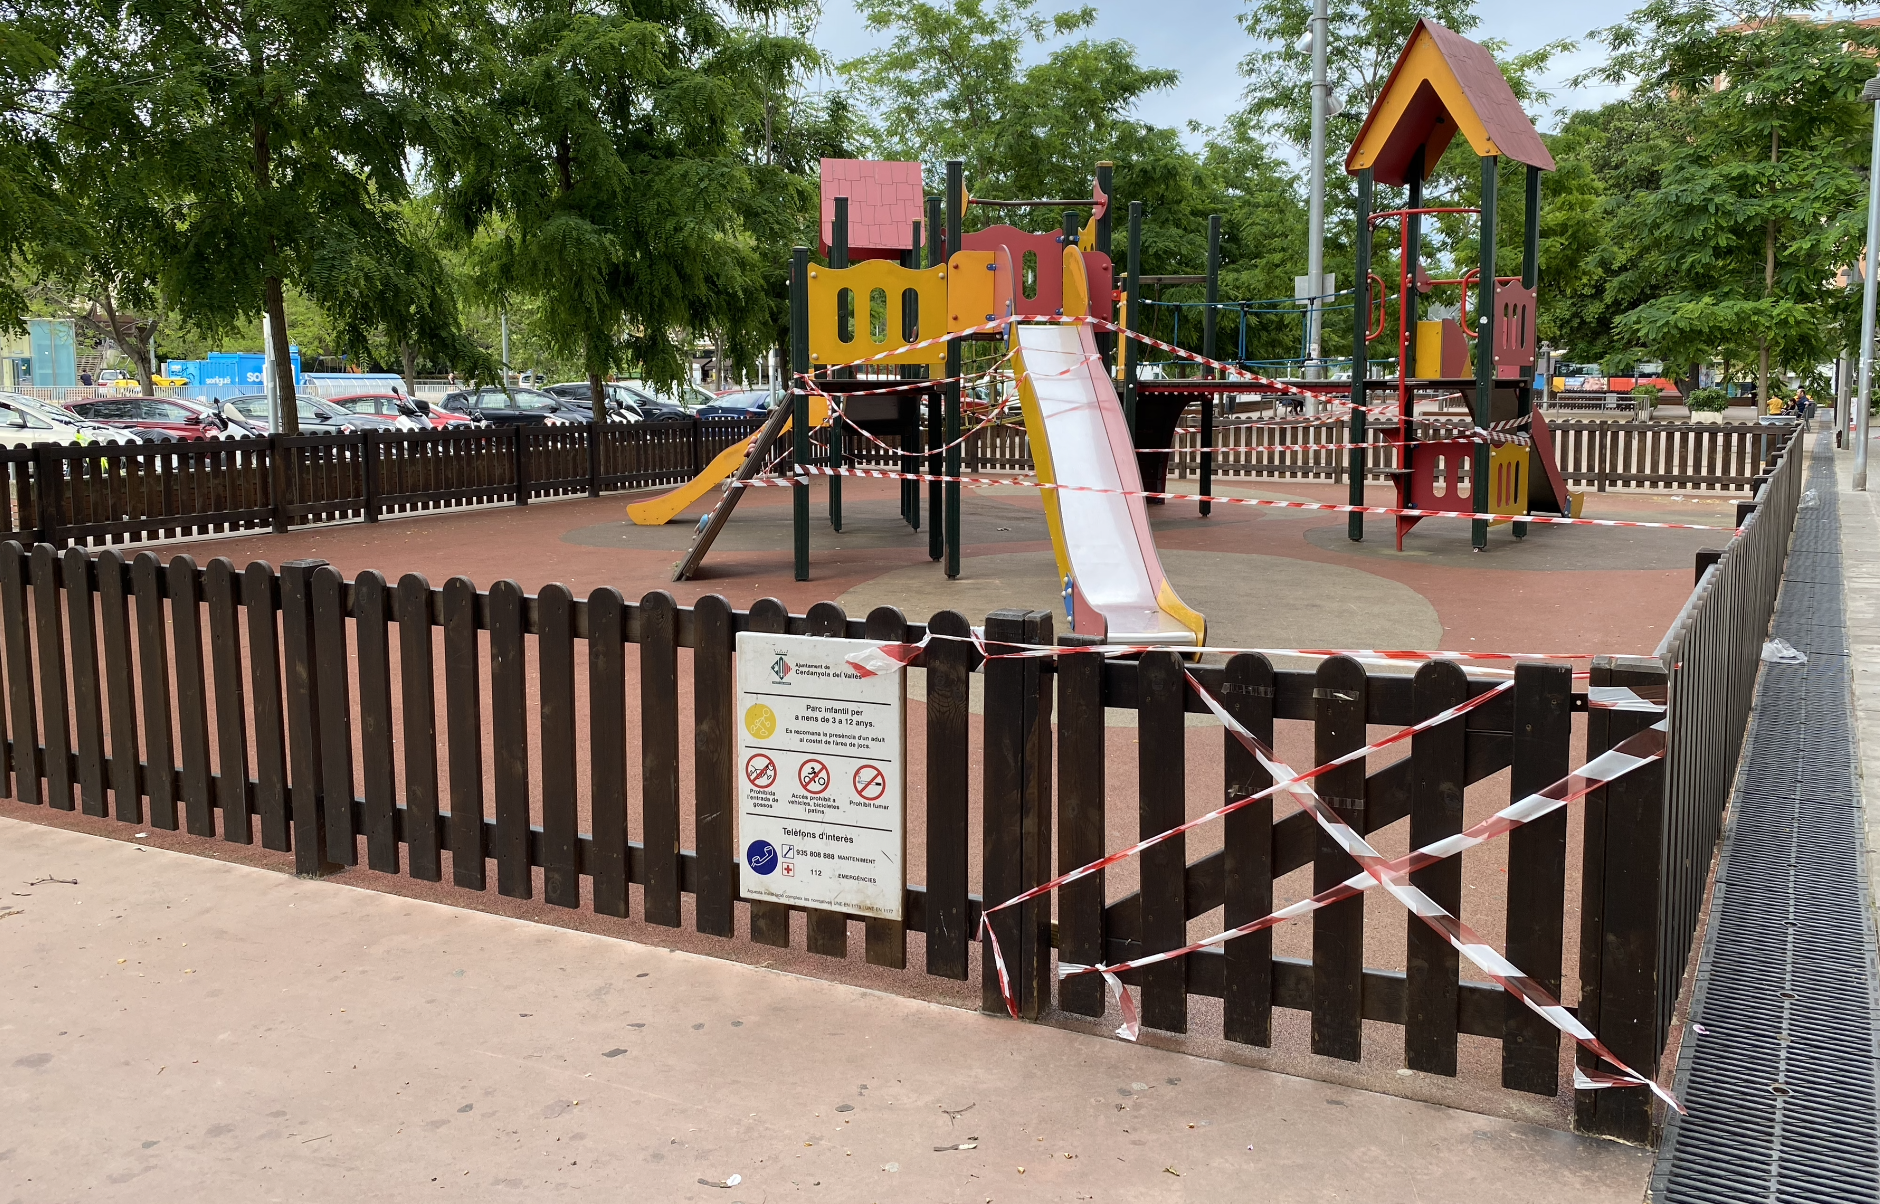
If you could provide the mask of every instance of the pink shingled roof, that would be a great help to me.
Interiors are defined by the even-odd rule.
[[[837,196],[849,197],[849,246],[852,257],[869,257],[868,252],[897,254],[911,247],[912,223],[924,218],[924,189],[921,165],[917,163],[824,158],[821,162],[821,252],[828,253]]]

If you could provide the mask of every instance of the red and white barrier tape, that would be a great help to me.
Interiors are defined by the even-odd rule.
[[[1512,687],[1508,681],[1420,722],[1300,774],[1294,772],[1220,706],[1191,673],[1183,671],[1189,687],[1276,780],[1273,785],[1034,887],[982,912],[980,932],[991,948],[1003,996],[1014,1017],[1018,1011],[991,915],[1034,899],[1266,797],[1289,791],[1364,871],[1335,887],[1248,923],[1179,948],[1112,965],[1087,966],[1060,962],[1059,979],[1086,973],[1101,973],[1125,1017],[1118,1035],[1133,1041],[1141,1029],[1133,1001],[1118,974],[1175,959],[1313,912],[1381,885],[1518,1000],[1620,1072],[1616,1075],[1576,1069],[1575,1087],[1646,1086],[1682,1112],[1682,1105],[1658,1084],[1628,1067],[1540,985],[1487,945],[1478,934],[1407,881],[1407,875],[1547,816],[1664,754],[1667,722],[1663,720],[1592,759],[1576,773],[1503,809],[1461,833],[1435,841],[1398,859],[1385,859],[1328,808],[1307,783],[1340,766],[1356,762],[1426,730],[1461,717]],[[850,655],[849,663],[867,675],[910,665],[927,641],[885,645]],[[1588,704],[1604,708],[1662,712],[1664,708],[1626,687],[1591,686]],[[988,657],[1076,654],[1110,649],[1020,647],[1018,652],[987,652]],[[1485,655],[1522,660],[1535,654],[1501,653]],[[1440,654],[1398,653],[1435,660]],[[970,639],[985,650],[978,635],[948,639]]]
[[[1619,1071],[1612,1085],[1630,1084],[1645,1087],[1683,1114],[1684,1106],[1671,1093],[1622,1061],[1549,991],[1486,943],[1478,933],[1413,884],[1319,797],[1309,785],[1292,791],[1303,808],[1367,875],[1444,939],[1532,1012]],[[1188,674],[1188,683],[1218,720],[1274,777],[1296,777],[1285,765]],[[1588,765],[1609,757],[1607,776],[1591,790],[1665,754],[1663,728],[1650,728],[1625,744],[1654,733],[1637,752],[1613,749]],[[1120,967],[1058,967],[1058,977],[1079,973],[1099,973],[1111,979]],[[1585,768],[1580,775],[1570,775],[1559,785],[1569,793],[1575,778],[1585,779]],[[1536,809],[1560,807],[1559,801],[1545,800],[1532,803]],[[1510,821],[1504,833],[1522,825]]]
[[[1683,1114],[1684,1107],[1671,1093],[1621,1060],[1548,991],[1487,944],[1480,935],[1414,885],[1332,810],[1308,785],[1288,783],[1306,811],[1369,876],[1505,990],[1531,1010],[1618,1071],[1607,1083],[1586,1075],[1589,1086],[1643,1085]],[[1662,724],[1638,735],[1591,762],[1611,758],[1606,777],[1587,789],[1594,789],[1664,754]],[[1258,738],[1253,736],[1188,674],[1189,685],[1230,732],[1275,777],[1297,778]],[[1113,980],[1120,969],[1149,963],[1146,958],[1116,966],[1059,966],[1060,978],[1093,971]],[[1563,804],[1533,795],[1519,804],[1552,810]],[[1657,737],[1636,752],[1620,750],[1650,733]],[[1556,785],[1570,794],[1575,778],[1585,779],[1585,770]],[[1110,989],[1126,1002],[1129,996],[1118,978]],[[1135,1007],[1124,1002],[1125,1028],[1131,1027]],[[1506,832],[1529,820],[1503,827]],[[1170,954],[1149,956],[1167,961]]]
[[[794,471],[804,475],[868,477],[882,479],[909,479],[976,487],[1005,486],[1123,496],[1137,496],[1174,501],[1332,512],[1496,521],[1552,525],[1579,525],[1603,527],[1669,529],[1733,532],[1737,529],[1713,525],[1582,518],[1540,515],[1509,515],[1250,498],[1214,496],[1157,491],[1127,490],[1043,482],[1022,478],[959,477],[875,469],[837,469],[815,465],[801,465]],[[808,483],[798,479],[780,477],[728,482],[727,487],[782,487]]]
[[[976,628],[974,635],[964,637],[929,633],[916,643],[883,643],[851,654],[846,661],[863,677],[890,673],[918,662],[933,639],[971,642],[984,659],[1053,658],[1088,654],[1125,659],[1156,651],[1229,656],[1241,654],[1315,658],[1346,656],[1368,665],[1386,665],[1442,661],[1464,665],[1480,676],[1512,675],[1513,670],[1470,663],[1482,661],[1565,662],[1591,660],[1598,654],[1354,649],[1312,649],[1177,645],[1081,645],[1073,646],[1000,644],[1001,652],[992,652]],[[1587,709],[1593,710],[1663,711],[1663,689],[1653,691],[1660,696],[1652,699],[1627,686],[1588,686]],[[1583,670],[1572,673],[1575,680],[1587,679],[1591,674]]]

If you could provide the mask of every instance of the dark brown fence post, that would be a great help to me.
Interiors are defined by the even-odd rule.
[[[377,523],[380,517],[380,497],[381,489],[379,460],[381,445],[380,432],[369,429],[360,432],[361,443],[364,522]]]
[[[1313,917],[1313,1006],[1311,1020],[1311,1048],[1314,1053],[1356,1062],[1361,1056],[1361,1026],[1364,898],[1360,895],[1319,910]],[[1368,680],[1363,666],[1348,656],[1327,658],[1318,667],[1314,686],[1315,744],[1313,762],[1320,765],[1365,745]],[[1366,832],[1365,766],[1360,760],[1326,773],[1317,781],[1317,791],[1324,802],[1358,833]],[[1317,833],[1313,891],[1332,888],[1357,873],[1357,864],[1322,828]]]
[[[1185,817],[1185,688],[1181,659],[1172,652],[1153,652],[1142,655],[1137,670],[1138,770],[1138,837],[1143,840],[1180,824]],[[1141,855],[1140,930],[1144,953],[1162,952],[1186,944],[1186,839],[1179,835],[1150,848]],[[1140,974],[1143,1024],[1170,1032],[1186,1032],[1186,962],[1177,960],[1145,968]]]
[[[281,609],[290,783],[289,789],[292,842],[298,876],[323,877],[344,868],[328,860],[322,786],[321,733],[312,576],[328,562],[310,559],[286,562],[281,569]]]
[[[1567,813],[1562,809],[1514,830],[1507,839],[1506,957],[1558,999],[1562,975]],[[1510,802],[1518,801],[1563,779],[1570,773],[1572,690],[1571,668],[1564,664],[1521,664],[1515,668],[1514,709]],[[1502,1049],[1502,1086],[1552,1097],[1557,1093],[1560,1033],[1553,1026],[1517,1000],[1508,997]]]
[[[101,818],[107,814],[106,786],[104,760],[104,700],[101,688],[91,559],[82,548],[67,548],[61,565],[65,588],[79,775],[80,809],[84,814]]]
[[[55,549],[64,545],[60,528],[65,525],[66,495],[64,461],[57,444],[39,444],[34,447],[35,458],[33,468],[37,486],[37,542],[51,545]]]
[[[289,528],[291,519],[288,507],[293,500],[294,486],[284,434],[272,431],[268,436],[268,464],[270,487],[271,530],[276,534],[285,534]]]
[[[1242,807],[1224,820],[1225,924],[1234,928],[1272,912],[1273,801],[1270,797]],[[1272,934],[1270,930],[1239,937],[1225,946],[1226,976],[1223,1006],[1223,1034],[1229,1040],[1263,1046],[1271,1045],[1272,971]],[[1261,654],[1240,653],[1230,658],[1222,673],[1221,704],[1254,736],[1271,747],[1274,736],[1275,677],[1270,662]],[[1225,801],[1237,801],[1271,786],[1271,775],[1232,733],[1223,733]]]
[[[871,917],[864,921],[865,959],[868,964],[903,970],[906,965],[906,926],[905,917],[900,921]],[[907,624],[902,612],[893,607],[881,606],[870,611],[864,625],[866,638],[888,642],[901,642],[907,639]],[[695,702],[699,715],[703,715],[702,702]],[[722,743],[729,749],[731,735],[727,735]],[[905,824],[906,800],[903,790],[903,815]],[[903,907],[907,903],[904,892]]]
[[[596,407],[598,412],[591,420],[587,428],[587,463],[589,483],[588,491],[590,498],[599,498],[602,490],[601,484],[602,444],[610,423],[605,417],[605,403]]]
[[[42,801],[30,633],[25,600],[27,593],[27,553],[17,541],[0,543],[0,642],[4,642],[11,748],[9,766],[13,774],[12,797],[19,801],[36,805]]]
[[[1049,738],[1051,703],[1040,658],[989,660],[985,672],[985,742],[983,830],[984,898],[989,907],[1049,878]],[[992,920],[1020,1016],[1037,1019],[1049,998],[1049,900],[1036,900],[998,913]],[[1042,644],[1052,643],[1050,612],[1014,610],[993,611],[986,622],[988,644]],[[982,944],[982,1011],[999,1012],[1006,1010],[990,940]]]
[[[33,548],[30,562],[40,699],[47,801],[55,810],[73,810],[72,791],[70,713],[67,688],[64,626],[59,597],[59,568],[57,555],[49,545],[42,543]]]
[[[1411,914],[1407,923],[1405,1064],[1409,1069],[1454,1077],[1457,1073],[1458,954],[1445,937]],[[1462,831],[1467,778],[1465,718],[1458,718],[1412,737],[1410,847],[1417,848]],[[1434,661],[1419,668],[1412,681],[1412,717],[1419,721],[1463,702],[1469,695],[1469,684],[1460,665]],[[1411,883],[1453,914],[1460,914],[1462,857],[1454,856],[1412,874]]]
[[[675,600],[666,591],[651,591],[643,595],[639,610],[639,628],[642,797],[642,825],[646,876],[642,887],[647,922],[677,929],[682,923],[681,815],[677,675],[678,612]]]
[[[736,792],[735,649],[734,619],[730,605],[721,595],[699,597],[693,608],[694,631],[693,654],[696,879],[695,924],[698,931],[725,937],[735,936],[735,901],[738,889],[736,839]]]
[[[1585,801],[1582,880],[1579,1019],[1610,1049],[1640,1073],[1655,1073],[1660,1051],[1660,991],[1675,991],[1679,984],[1659,982],[1662,857],[1664,840],[1665,763],[1661,758],[1588,795]],[[1653,1096],[1642,1089],[1575,1091],[1575,1129],[1638,1143],[1650,1141]],[[1589,712],[1586,749],[1589,760],[1660,719],[1652,713],[1600,709]],[[1590,684],[1665,688],[1667,677],[1656,659],[1603,657],[1593,661]],[[1581,1066],[1594,1064],[1583,1049],[1576,1054]]]
[[[512,450],[513,477],[515,485],[514,504],[518,506],[526,506],[529,500],[530,492],[527,455],[527,428],[521,425],[516,425],[511,428],[514,440]]]
[[[1101,858],[1106,852],[1103,657],[1093,654],[1074,654],[1058,658],[1056,674],[1061,717],[1058,727],[1059,802],[1058,873],[1068,872]],[[1064,886],[1058,893],[1060,960],[1085,965],[1102,964],[1106,959],[1104,913],[1104,871]],[[1084,974],[1059,983],[1058,1006],[1067,1012],[1096,1017],[1104,1015],[1106,990],[1101,977]],[[1092,636],[1061,636],[1060,645],[1088,645],[1096,642]],[[919,492],[912,492],[909,506],[919,505]]]
[[[935,612],[927,627],[933,638],[926,649],[927,717],[927,876],[925,902],[926,966],[928,974],[962,980],[968,979],[967,945],[972,933],[968,894],[970,681],[979,654],[969,639],[970,623],[956,611]],[[753,606],[753,626],[758,615]]]

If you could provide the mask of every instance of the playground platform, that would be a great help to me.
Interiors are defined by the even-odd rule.
[[[1564,1200],[1624,1204],[1639,1200],[1650,1164],[1646,1151],[1530,1125],[993,1017],[707,958],[1,819],[0,880],[7,884],[0,956],[12,971],[0,983],[0,1104],[10,1119],[0,1143],[0,1178],[18,1200],[380,1199],[517,1200],[602,1191],[664,1201],[1243,1200],[1286,1204],[1335,1198],[1497,1204]]]

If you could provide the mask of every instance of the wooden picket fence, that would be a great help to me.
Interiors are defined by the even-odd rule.
[[[104,545],[343,521],[375,521],[384,516],[499,503],[526,505],[530,500],[675,485],[691,479],[723,449],[755,432],[759,421],[731,418],[652,423],[396,431],[165,443],[54,445],[0,449],[0,472],[6,487],[0,502],[0,535],[15,533],[52,544]]]
[[[926,701],[909,742],[924,742],[924,780],[908,783],[927,848],[905,897],[905,922],[862,922],[866,961],[897,970],[965,981],[978,961],[985,1008],[1004,1011],[986,944],[974,953],[982,907],[1107,853],[1106,809],[1126,797],[1144,837],[1182,821],[1190,776],[1183,716],[1203,710],[1185,670],[1262,740],[1309,730],[1315,764],[1364,745],[1371,725],[1403,727],[1494,686],[1448,662],[1385,675],[1341,655],[1300,670],[1242,653],[1217,666],[1186,666],[1175,654],[982,659],[965,616],[945,610],[921,625],[886,607],[854,619],[830,602],[795,616],[773,599],[739,612],[715,596],[686,609],[658,590],[632,602],[604,587],[579,600],[557,584],[539,590],[363,572],[350,581],[320,561],[249,565],[0,543],[0,658],[6,726],[0,781],[21,801],[291,853],[299,872],[318,875],[353,866],[481,891],[519,898],[677,927],[689,912],[698,932],[783,948],[792,941],[789,908],[737,896],[734,642],[740,630],[932,642],[922,668]],[[1148,1026],[1185,1032],[1191,996],[1222,999],[1226,1040],[1270,1045],[1275,1008],[1309,1012],[1314,1052],[1353,1061],[1365,1051],[1364,1021],[1394,1025],[1404,1067],[1453,1076],[1462,1035],[1498,1040],[1505,1088],[1550,1096],[1561,1090],[1559,1034],[1495,985],[1462,977],[1454,950],[1417,924],[1408,924],[1403,971],[1365,965],[1365,910],[1395,905],[1354,897],[1314,916],[1310,959],[1275,956],[1269,931],[1132,974]],[[1348,879],[1355,864],[1300,811],[1277,816],[1269,800],[1227,818],[1222,849],[1191,860],[1181,837],[1142,854],[1139,890],[1113,897],[1101,873],[994,917],[1022,1016],[1104,1013],[1104,985],[1091,975],[1055,983],[1052,961],[1115,962],[1186,943],[1189,922],[1216,912],[1229,927],[1271,911],[1277,878],[1310,865],[1314,890]],[[1508,769],[1512,798],[1554,783],[1571,769],[1575,714],[1587,706],[1566,664],[1521,664],[1512,690],[1410,741],[1409,756],[1355,762],[1317,780],[1321,795],[1363,833],[1405,825],[1415,845],[1461,830],[1466,787]],[[1506,955],[1550,990],[1561,990],[1569,910],[1566,814],[1523,827],[1507,842]],[[1655,808],[1610,810],[1596,797],[1581,876],[1602,874],[1604,938],[1581,945],[1579,994],[1596,993],[1619,944],[1657,944],[1655,874],[1603,875],[1659,821]],[[997,611],[984,620],[988,648],[1056,643],[1049,612]],[[1230,801],[1269,785],[1262,768],[1225,734],[1223,760],[1206,793]],[[856,922],[836,913],[808,913],[808,951],[843,958]],[[1628,1005],[1610,993],[1596,1028],[1611,1037],[1658,1015],[1655,994]],[[1106,755],[1106,714],[1132,714],[1141,741],[1133,765]],[[1438,902],[1461,907],[1461,866],[1453,859],[1415,876]],[[1586,716],[1588,756],[1629,733],[1611,711]],[[983,760],[981,826],[971,828],[969,765]],[[1663,788],[1656,764],[1626,780],[1649,797]],[[1599,661],[1592,682],[1613,681],[1614,663]],[[681,789],[688,730],[691,789]]]
[[[1559,467],[1568,485],[1608,490],[1740,492],[1752,489],[1762,463],[1786,445],[1793,429],[1790,425],[1610,422],[1549,421]],[[1329,446],[1348,441],[1348,427],[1343,421],[1239,420],[1225,416],[1215,426],[1213,472],[1219,478],[1251,477],[1342,482],[1349,472],[1350,452]],[[969,437],[961,452],[967,475],[1034,471],[1029,442],[1022,424],[992,427]],[[1197,480],[1201,464],[1197,411],[1185,415],[1167,466],[1169,480]],[[1400,456],[1384,430],[1374,426],[1367,429],[1366,473],[1370,481],[1394,480]],[[857,463],[875,467],[900,467],[896,453],[861,440],[850,440]]]

